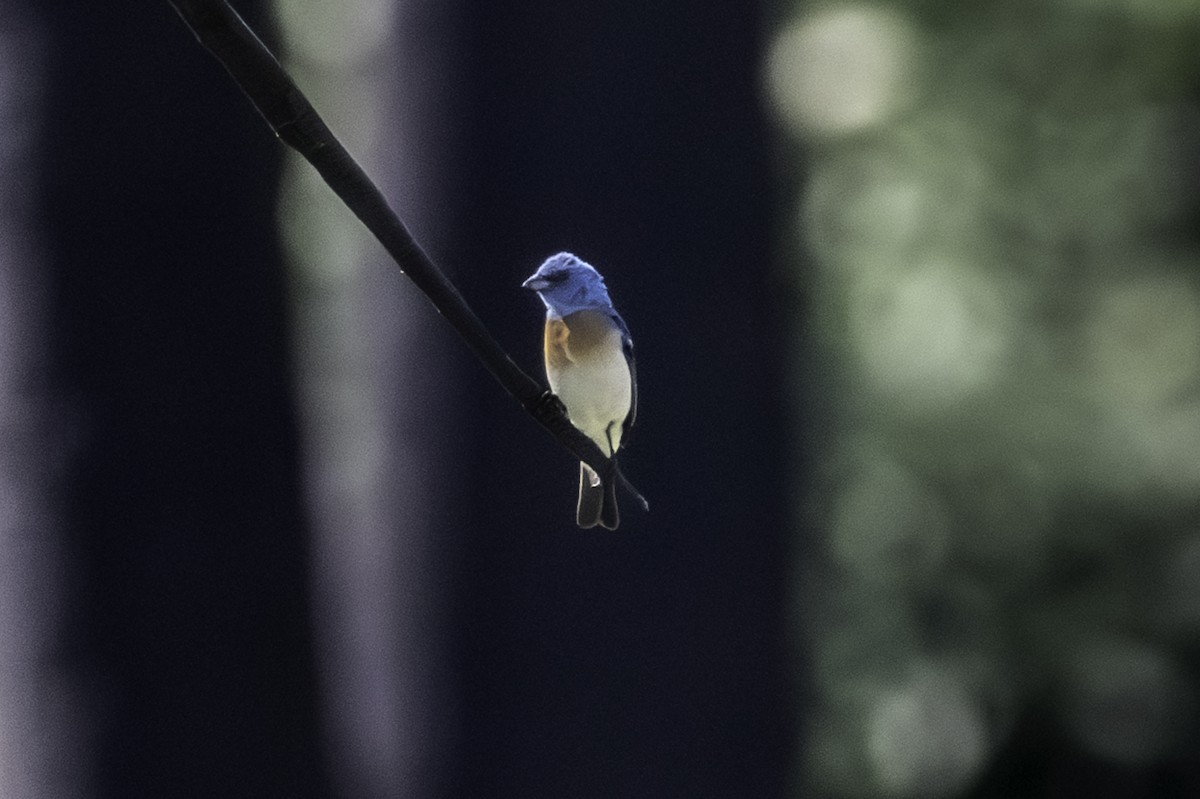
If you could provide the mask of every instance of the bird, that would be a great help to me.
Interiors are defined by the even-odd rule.
[[[548,257],[534,273],[521,284],[538,294],[545,306],[544,345],[545,372],[552,392],[560,399],[572,424],[594,442],[604,454],[612,459],[626,442],[636,417],[637,403],[636,371],[633,344],[627,325],[612,304],[603,278],[595,268],[567,251]],[[589,465],[581,462],[576,520],[579,527],[587,529],[599,525],[612,531],[620,525],[614,480],[604,481]]]

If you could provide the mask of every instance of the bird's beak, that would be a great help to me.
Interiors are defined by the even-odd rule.
[[[541,291],[550,287],[551,282],[535,274],[522,283],[522,287],[534,291]]]

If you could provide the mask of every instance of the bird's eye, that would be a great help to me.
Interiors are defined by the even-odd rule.
[[[557,271],[555,272],[551,272],[544,275],[544,279],[553,283],[559,283],[567,279],[569,273],[565,271]]]

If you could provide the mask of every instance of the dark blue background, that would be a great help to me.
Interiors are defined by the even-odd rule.
[[[610,536],[571,526],[575,465],[454,342],[462,389],[444,402],[462,433],[453,445],[464,479],[430,502],[444,531],[452,606],[447,630],[456,731],[437,771],[442,795],[468,797],[761,797],[783,795],[796,744],[796,707],[783,618],[791,559],[786,485],[798,475],[784,415],[782,303],[771,260],[773,228],[768,129],[757,104],[761,20],[752,5],[624,2],[475,3],[461,12],[463,96],[457,106],[458,188],[442,258],[477,311],[521,364],[537,370],[539,308],[517,285],[548,253],[569,248],[600,266],[637,342],[642,405],[625,468],[653,504],[647,516],[626,499],[622,531]],[[95,701],[101,796],[327,796],[331,791],[319,739],[307,551],[288,349],[284,273],[273,214],[283,148],[165,2],[103,5],[60,0],[45,9],[51,61],[41,196],[52,272],[56,370],[76,430],[63,486],[73,555],[71,628],[63,649]],[[243,2],[238,8],[261,27],[263,8]]]

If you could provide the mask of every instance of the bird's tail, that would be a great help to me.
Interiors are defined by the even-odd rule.
[[[615,530],[619,525],[619,513],[616,495],[616,479],[601,481],[600,476],[586,464],[580,462],[580,478],[579,497],[577,509],[577,524],[582,528],[592,528],[598,524],[606,529]]]

